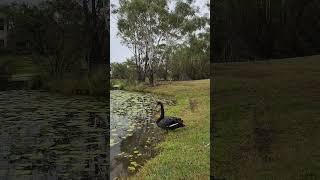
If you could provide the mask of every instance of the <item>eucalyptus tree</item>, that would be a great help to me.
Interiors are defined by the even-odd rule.
[[[165,56],[167,52],[160,49],[170,42],[178,43],[183,41],[188,34],[195,33],[196,30],[200,29],[204,26],[205,22],[203,18],[196,15],[197,9],[192,6],[193,0],[184,1],[180,0],[179,1],[159,0],[119,0],[119,7],[112,12],[118,15],[118,23],[119,35],[122,39],[122,42],[130,48],[134,55],[139,80],[143,80],[146,76],[149,80],[150,85],[154,85],[154,79],[155,69]]]
[[[176,80],[204,79],[210,77],[210,43],[209,39],[210,37],[208,32],[203,32],[198,35],[194,35],[189,37],[188,41],[181,45],[175,48],[175,49],[170,57],[169,62],[170,63],[169,70],[173,79]]]

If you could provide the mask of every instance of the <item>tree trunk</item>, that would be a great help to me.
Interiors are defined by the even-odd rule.
[[[152,66],[150,69],[149,78],[149,84],[152,86],[154,86],[154,74]]]

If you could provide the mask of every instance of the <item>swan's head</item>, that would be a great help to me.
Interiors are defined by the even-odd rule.
[[[162,102],[158,101],[157,100],[157,105],[162,105]]]

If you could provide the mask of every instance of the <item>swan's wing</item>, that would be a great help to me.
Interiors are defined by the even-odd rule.
[[[175,117],[167,117],[167,118],[172,120],[176,122],[183,123],[183,120],[181,118]]]
[[[165,121],[164,123],[167,128],[173,128],[180,127],[184,126],[182,121],[181,118],[173,117],[165,117]]]
[[[176,122],[174,121],[170,118],[169,117],[165,117],[162,121],[165,126],[168,127],[172,124],[173,124]]]

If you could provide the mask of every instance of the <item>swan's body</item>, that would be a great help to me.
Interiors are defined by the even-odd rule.
[[[174,117],[165,117],[164,115],[164,111],[163,104],[160,102],[156,103],[161,106],[161,112],[160,116],[157,120],[156,122],[157,126],[163,129],[169,130],[173,130],[182,127],[184,127],[183,120],[180,119],[182,118]]]

